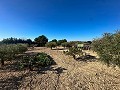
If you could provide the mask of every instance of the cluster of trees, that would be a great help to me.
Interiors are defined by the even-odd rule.
[[[28,48],[24,45],[20,45],[17,43],[25,44],[29,44],[29,45],[33,44],[33,45],[37,44],[37,46],[40,46],[45,47],[43,46],[50,47],[52,49],[54,47],[58,46],[62,46],[66,48],[69,48],[75,46],[73,47],[77,47],[78,44],[83,44],[87,45],[84,47],[87,47],[92,44],[92,49],[97,52],[100,58],[100,60],[104,61],[107,65],[112,65],[116,66],[116,65],[120,67],[120,31],[117,31],[117,32],[113,34],[111,33],[105,33],[102,38],[99,38],[92,41],[93,42],[89,41],[86,42],[74,41],[69,42],[65,39],[59,40],[54,39],[48,42],[48,38],[46,36],[42,35],[34,39],[34,41],[33,41],[30,39],[25,39],[27,40],[14,38],[10,37],[12,38],[3,39],[0,43],[0,60],[2,65],[4,64],[4,60],[7,59],[13,58],[16,54],[25,52],[27,49]],[[70,50],[70,51],[75,53],[70,54],[74,56],[74,54],[78,52],[81,53],[81,50],[76,50],[79,48],[75,49],[77,48],[73,49]],[[2,45],[2,44],[6,44],[7,45]]]
[[[67,40],[66,39],[58,40],[58,41],[55,39],[51,40],[53,41],[47,42],[45,46],[48,47],[50,47],[52,49],[54,47],[62,45],[63,43],[67,43]]]
[[[68,42],[66,39],[58,40],[55,39],[51,40],[51,41],[46,43],[45,46],[51,48],[51,49],[57,47],[57,46],[61,46],[65,48],[76,47],[79,45],[77,44],[85,44],[86,45],[85,48],[91,45],[92,42],[90,41],[85,42],[79,41],[72,41]]]
[[[49,66],[50,65],[55,64],[55,63],[52,57],[48,55],[45,53],[37,53],[33,54],[25,53],[27,50],[27,45],[25,44],[3,44],[1,45],[0,46],[0,62],[1,66],[4,66],[5,64],[5,60],[6,62],[8,61],[12,61],[16,62],[17,67],[14,67],[18,70],[19,69],[29,68],[29,70],[32,70],[37,67],[39,71],[40,66],[41,67]],[[18,59],[19,57],[19,61]]]
[[[105,62],[108,66],[112,65],[115,66],[119,66],[120,68],[120,31],[117,31],[117,32],[113,34],[111,33],[105,33],[102,38],[100,38],[93,40],[92,47],[94,51],[96,51],[99,56],[101,61]]]
[[[27,44],[25,43],[30,44],[32,44],[32,40],[30,39],[28,39],[24,40],[26,39],[22,39],[18,38],[20,39],[14,38],[10,37],[12,38],[3,39],[2,42],[2,43],[7,44],[16,44],[20,43]]]
[[[22,39],[18,38],[20,39],[16,38],[14,38],[10,37],[12,38],[3,39],[0,43],[1,44],[20,44],[18,43],[25,44],[29,44],[27,45],[35,44],[33,45],[37,44],[37,46],[46,46],[44,45],[48,42],[48,38],[46,36],[42,35],[34,39],[34,41],[33,41],[30,39]]]
[[[52,49],[54,47],[58,46],[62,46],[66,48],[66,47],[70,48],[69,47],[75,46],[80,43],[86,43],[90,44],[93,42],[89,41],[85,42],[75,41],[67,42],[67,40],[66,39],[58,40],[54,39],[48,42],[48,38],[46,36],[42,35],[34,39],[34,41],[33,41],[30,39],[22,39],[18,38],[20,39],[14,38],[10,37],[12,38],[3,39],[0,43],[1,44],[19,44],[17,43],[28,44],[30,46],[36,46],[45,47],[43,46],[50,47]]]

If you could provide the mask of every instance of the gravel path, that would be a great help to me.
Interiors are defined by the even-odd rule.
[[[51,50],[47,48],[39,48],[39,51],[38,49],[33,52],[44,52],[48,54],[53,57],[53,58],[57,64],[58,65],[53,66],[54,71],[47,71],[47,74],[43,75],[43,77],[41,81],[41,84],[37,84],[39,85],[34,89],[37,90],[39,89],[44,90],[42,89],[49,90],[120,90],[120,70],[118,69],[109,68],[102,64],[98,62],[83,62],[81,61],[79,62],[73,59],[72,57],[64,55],[63,52],[56,50]],[[41,77],[41,74],[40,76],[37,77]]]

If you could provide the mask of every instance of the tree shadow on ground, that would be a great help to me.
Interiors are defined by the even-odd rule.
[[[6,78],[4,78],[0,79],[0,90],[18,90],[21,85],[22,82],[27,75],[28,77],[28,73],[24,74],[20,76],[13,76]]]
[[[54,69],[54,67],[52,66],[49,66],[45,67],[41,67],[37,73],[40,74],[46,74],[46,71],[52,71],[56,73],[56,74],[60,74],[63,73],[64,70],[68,70],[67,69],[60,67]]]
[[[13,71],[11,72],[21,71],[19,66],[21,59],[22,61],[22,56],[26,55],[29,56],[33,56],[39,53],[36,52],[28,52],[24,54],[18,56],[15,60],[5,61],[5,65],[4,66],[0,66],[0,71],[1,69],[3,73],[4,71],[7,72],[5,71],[10,72]],[[52,57],[48,57],[53,61],[52,64],[52,65],[56,65],[56,63],[53,59]],[[46,67],[45,67],[45,68],[49,69]],[[49,65],[48,67],[50,67]],[[35,71],[34,69],[33,71]],[[39,70],[39,67],[38,68]],[[41,67],[40,66],[40,68],[41,68]]]
[[[66,50],[66,48],[52,48],[52,50]]]
[[[0,67],[0,70],[10,72],[12,71],[13,72],[17,71],[19,67],[18,68],[18,63],[19,62],[15,61],[11,60],[13,61],[6,61],[5,65]]]
[[[36,70],[31,71],[27,70],[27,73],[23,72],[25,71],[25,69],[23,70],[19,70],[18,67],[18,60],[16,61],[17,60],[10,62],[7,61],[5,65],[2,67],[0,67],[0,71],[1,69],[0,73],[3,73],[5,76],[6,72],[9,73],[8,75],[2,78],[1,76],[0,81],[0,90],[17,90],[22,87],[22,85],[26,82],[25,79],[27,77],[34,77],[36,75],[43,74],[47,74],[47,71],[52,71],[52,72],[57,74],[58,76],[62,73],[64,73],[64,70],[68,70],[67,69],[60,67],[56,68],[53,66],[54,65],[56,65],[56,62],[54,62],[54,64],[51,66],[41,67],[39,67],[39,70],[35,71]],[[33,78],[30,78],[30,81],[27,81],[31,84],[29,85],[32,86],[32,83],[31,82]],[[32,55],[36,53],[30,53],[28,54],[32,54]],[[17,73],[19,74],[14,74]]]
[[[75,59],[78,61],[88,62],[92,62],[96,60],[96,57],[91,55],[84,55],[86,56],[82,56]]]
[[[53,66],[47,66],[49,67],[44,67],[40,68],[40,70],[36,72],[37,71],[28,71],[27,73],[19,72],[20,74],[17,75],[19,76],[15,75],[11,72],[11,76],[7,76],[5,79],[4,77],[2,78],[1,76],[0,81],[0,90],[18,90],[20,88],[24,88],[29,87],[30,88],[34,88],[35,82],[33,86],[32,80],[33,82],[33,79],[37,78],[35,77],[36,75],[47,74],[47,71],[52,71],[52,72],[57,74],[59,79],[60,74],[65,72],[63,71],[68,69],[66,69],[61,67],[54,68]],[[24,78],[29,77],[30,80],[27,80],[27,83],[30,85],[28,86],[24,86],[24,83],[26,83],[26,79]]]
[[[60,67],[57,68],[53,70],[57,71],[56,72],[56,74],[60,74],[63,73],[64,70],[68,70],[67,69]]]

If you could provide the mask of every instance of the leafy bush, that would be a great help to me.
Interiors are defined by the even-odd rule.
[[[45,53],[38,53],[34,60],[36,61],[38,65],[42,66],[46,66],[51,65],[53,64],[53,60],[50,56]]]
[[[27,51],[27,45],[25,44],[17,44],[17,47],[18,53],[22,54],[23,53]]]
[[[34,57],[36,56],[25,55],[25,57],[24,55],[22,59],[19,63],[19,68],[21,69],[25,67],[27,67],[31,70],[32,70],[32,66],[34,66]]]
[[[65,42],[61,44],[64,48],[67,47],[69,48],[73,46],[68,42]]]
[[[61,40],[58,40],[57,44],[58,46],[65,42],[67,42],[67,40],[65,39]]]
[[[33,43],[31,39],[22,39],[18,38],[20,39],[14,38],[10,37],[12,38],[7,38],[2,40],[1,42],[5,44],[16,44],[20,43],[25,44],[29,44],[29,45]]]
[[[27,45],[21,44],[8,44],[10,45],[3,44],[5,45],[1,45],[0,48],[0,60],[2,65],[4,65],[4,61],[7,60],[11,60],[15,58],[16,54],[21,54],[25,52],[26,50],[27,52]]]
[[[49,42],[44,46],[51,48],[52,50],[52,48],[57,46],[57,43],[55,42]]]
[[[114,34],[109,33],[105,33],[102,38],[97,39],[93,40],[92,45],[93,50],[97,52],[99,56],[101,61],[105,62],[105,64],[109,65],[107,66],[111,65],[116,66],[116,65],[120,67],[120,32],[119,31]]]
[[[76,59],[76,55],[82,56],[83,54],[82,50],[79,48],[75,47],[71,47],[70,49],[69,47],[69,50],[63,53],[65,53],[65,54],[73,56],[74,59]]]
[[[63,47],[69,47],[67,48],[73,47],[77,47],[80,42],[78,41],[72,41],[68,42],[65,42],[61,44]]]
[[[34,67],[43,67],[51,65],[55,63],[53,59],[51,58],[53,57],[51,57],[45,53],[38,53],[38,54],[31,56],[32,55],[23,56],[23,60],[20,62],[20,66],[21,68],[28,67],[29,67],[30,70],[33,70]]]

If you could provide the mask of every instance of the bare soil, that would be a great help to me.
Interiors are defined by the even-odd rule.
[[[71,56],[68,56],[64,55],[62,51],[56,50],[51,50],[48,48],[34,48],[36,49],[26,52],[29,53],[40,52],[44,52],[48,54],[53,58],[56,63],[56,65],[48,66],[50,67],[41,68],[39,72],[33,71],[31,72],[27,70],[17,72],[14,68],[10,70],[8,65],[0,68],[0,90],[120,90],[120,70],[118,67],[112,68],[114,67],[108,67],[100,62],[96,61],[90,61],[92,62],[87,61],[87,62],[82,61],[78,61],[74,60]],[[4,68],[8,68],[9,69],[4,69]],[[12,66],[12,63],[11,64]]]

